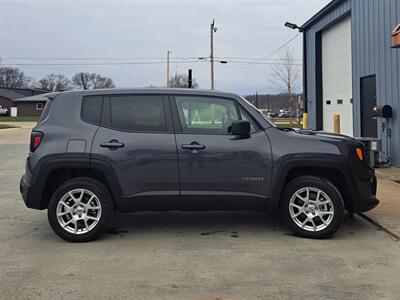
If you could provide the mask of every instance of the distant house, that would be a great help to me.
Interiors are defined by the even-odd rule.
[[[42,96],[41,94],[37,95],[21,98],[13,100],[14,106],[15,107],[17,107],[17,115],[20,116],[40,116],[42,111],[43,110],[47,100],[47,98]]]
[[[46,102],[45,98],[36,96],[47,92],[42,90],[30,89],[8,88],[0,88],[0,104],[3,108],[7,108],[9,113],[11,111],[11,107],[17,107],[17,112],[18,116],[40,116]]]

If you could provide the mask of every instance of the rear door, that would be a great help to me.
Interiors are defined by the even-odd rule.
[[[271,154],[269,141],[264,131],[262,131],[246,111],[234,99],[206,96],[191,96],[177,95],[171,101],[175,127],[179,162],[181,197],[183,209],[245,209],[264,208],[270,187],[271,173]],[[252,124],[252,131],[249,139],[239,139],[228,132],[232,121],[247,118]]]
[[[102,122],[93,141],[92,152],[92,159],[98,159],[106,161],[111,164],[116,172],[122,190],[123,198],[120,205],[122,210],[145,210],[178,209],[179,199],[179,192],[178,165],[175,138],[173,132],[170,108],[164,96],[160,95],[112,95],[103,97]]]

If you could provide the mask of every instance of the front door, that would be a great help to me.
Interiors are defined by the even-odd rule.
[[[264,131],[259,129],[257,125],[248,114],[234,99],[200,96],[175,96],[172,106],[174,110],[174,116],[179,164],[181,199],[183,209],[252,209],[265,207],[270,186],[271,174],[271,154],[269,141]],[[250,138],[240,139],[229,133],[229,128],[233,120],[241,119],[251,120],[252,130]]]
[[[370,77],[361,78],[361,131],[362,137],[378,137],[377,128],[377,121],[373,115],[373,108],[377,105],[376,84],[376,76],[368,76]]]
[[[99,159],[104,160],[111,164],[116,172],[122,191],[123,196],[119,205],[122,210],[146,210],[179,209],[179,177],[175,138],[172,128],[171,115],[167,101],[160,95],[117,95],[115,96],[105,96],[103,102],[102,123],[95,136],[92,148],[92,159]]]

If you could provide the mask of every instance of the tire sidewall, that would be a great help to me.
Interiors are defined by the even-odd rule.
[[[52,228],[56,234],[65,240],[72,242],[84,242],[91,241],[99,237],[106,229],[109,223],[113,209],[112,208],[111,196],[107,189],[99,182],[93,179],[81,177],[73,179],[66,182],[57,188],[50,199],[48,209],[48,219]],[[97,196],[101,205],[101,215],[100,219],[94,228],[87,233],[81,234],[73,234],[68,232],[62,228],[57,219],[56,210],[57,212],[57,206],[61,198],[69,191],[76,189],[81,189],[81,188],[89,190]]]
[[[301,177],[290,182],[285,188],[280,207],[281,215],[284,221],[294,233],[302,237],[320,239],[331,237],[340,227],[343,223],[344,217],[345,206],[341,195],[337,188],[331,183],[329,181],[322,178],[308,176],[306,177]],[[317,232],[313,232],[302,229],[295,223],[290,215],[289,204],[291,198],[296,191],[306,187],[312,187],[317,188],[325,192],[330,198],[333,204],[334,210],[334,216],[332,221],[327,228]]]

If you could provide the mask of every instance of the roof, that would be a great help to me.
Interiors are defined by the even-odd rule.
[[[49,94],[45,94],[42,96],[51,96],[52,98],[58,95],[67,94],[73,94],[81,96],[98,95],[126,94],[169,94],[204,95],[230,97],[237,94],[219,91],[202,89],[173,88],[114,88],[110,89],[98,89],[90,90],[68,91]]]
[[[29,96],[31,97],[26,97],[15,99],[12,100],[15,102],[46,102],[48,99],[49,98],[45,96],[48,94],[38,94],[40,95]]]
[[[317,13],[314,16],[301,26],[300,31],[304,31],[305,30],[319,20],[328,13],[329,13],[329,11],[345,0],[333,0],[329,3]]]
[[[393,29],[392,34],[393,36],[396,35],[400,32],[400,23]]]
[[[2,88],[1,86],[0,91],[0,96],[6,98],[13,100],[21,98],[28,96],[45,93],[45,91],[32,89],[28,89],[10,88]]]
[[[5,98],[12,99],[20,98],[22,95],[23,97],[23,95],[15,93],[15,92],[10,89],[8,89],[0,88],[0,96]]]

